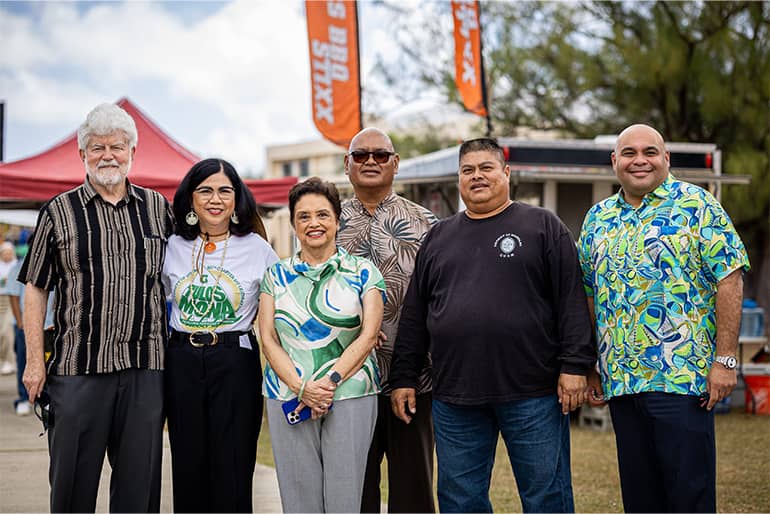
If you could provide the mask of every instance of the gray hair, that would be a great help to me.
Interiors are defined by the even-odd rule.
[[[118,131],[124,132],[128,138],[129,148],[132,148],[136,146],[138,139],[137,129],[133,118],[123,109],[115,104],[103,103],[94,108],[87,116],[86,120],[80,125],[77,132],[78,146],[80,150],[85,150],[90,136],[106,136]]]

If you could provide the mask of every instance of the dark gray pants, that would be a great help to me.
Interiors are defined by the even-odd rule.
[[[407,513],[411,512],[428,513],[435,512],[433,492],[433,471],[434,437],[431,411],[432,407],[432,394],[428,392],[416,396],[417,411],[408,425],[393,414],[389,395],[378,395],[378,413],[375,431],[369,452],[362,498],[361,513],[380,513],[381,501],[380,483],[381,479],[380,468],[383,456],[387,456],[388,468],[388,513]]]
[[[163,411],[163,375],[161,371],[129,369],[113,373],[84,376],[49,376],[47,386],[50,397],[54,423],[48,434],[50,460],[51,512],[94,512],[104,457],[106,451],[112,470],[110,488],[110,512],[158,512],[160,505]]]

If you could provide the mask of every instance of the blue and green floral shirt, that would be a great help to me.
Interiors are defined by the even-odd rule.
[[[716,315],[715,310],[717,283],[737,269],[750,267],[744,246],[725,211],[712,195],[700,187],[670,177],[645,197],[638,208],[633,207],[618,193],[593,206],[586,216],[578,244],[586,294],[594,300],[600,370],[605,397],[654,391],[681,394],[698,395],[706,391],[706,379],[714,357],[716,334]]]
[[[316,380],[328,373],[344,351],[359,336],[363,315],[363,297],[371,288],[380,289],[385,302],[385,285],[381,273],[372,262],[364,258],[350,255],[341,247],[327,262],[311,267],[296,255],[279,261],[267,270],[261,284],[261,292],[273,296],[275,305],[275,328],[281,345],[291,358],[300,377],[304,380]],[[380,392],[380,379],[375,356],[373,350],[359,370],[339,385],[333,399],[340,400],[376,394]],[[265,368],[263,388],[263,395],[269,399],[288,400],[296,396],[287,385],[283,383],[268,363]]]

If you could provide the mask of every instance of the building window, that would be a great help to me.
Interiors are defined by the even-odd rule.
[[[307,177],[309,174],[309,162],[307,159],[303,159],[299,161],[299,175],[302,177]]]
[[[291,176],[292,169],[291,162],[286,162],[282,163],[282,172],[284,177],[288,177]]]

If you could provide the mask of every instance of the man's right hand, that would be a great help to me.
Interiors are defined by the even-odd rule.
[[[394,415],[403,421],[408,424],[411,422],[412,417],[416,412],[416,392],[414,388],[397,388],[392,391],[391,396],[391,404]]]
[[[601,379],[598,372],[592,367],[589,371],[587,377],[587,386],[586,391],[589,404],[594,407],[602,406],[606,404],[603,394],[603,390],[601,384]]]
[[[27,390],[30,403],[33,403],[41,393],[46,380],[46,371],[44,361],[35,359],[36,360],[27,360],[23,375],[23,383]]]

